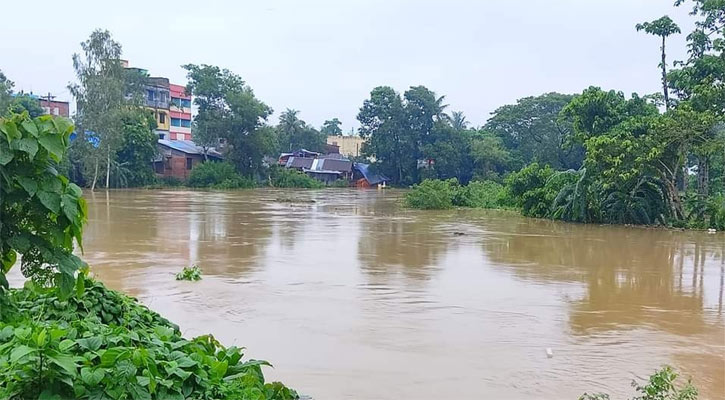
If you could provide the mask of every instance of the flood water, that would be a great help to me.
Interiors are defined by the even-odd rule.
[[[236,192],[126,191],[87,193],[90,217],[85,236],[85,256],[96,276],[111,287],[131,295],[180,325],[187,337],[211,332],[226,345],[247,346],[247,355],[268,360],[276,366],[265,374],[319,400],[356,399],[575,399],[585,391],[608,391],[616,400],[634,395],[629,383],[667,363],[693,378],[704,399],[725,399],[725,325],[723,305],[725,234],[570,224],[522,218],[511,213],[475,210],[417,211],[400,208],[401,191],[351,190],[287,191],[257,190]],[[191,263],[201,265],[205,278],[196,283],[174,281],[174,274]],[[279,202],[280,197],[310,201],[306,203]]]

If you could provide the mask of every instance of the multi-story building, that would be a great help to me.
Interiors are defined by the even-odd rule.
[[[339,153],[345,156],[352,157],[360,157],[362,150],[362,146],[365,141],[366,140],[359,136],[339,136],[331,135],[327,137],[326,143],[329,145],[335,146],[339,146]]]
[[[49,95],[45,97],[38,97],[40,105],[43,109],[45,114],[64,117],[68,118],[70,116],[69,111],[69,102],[55,100],[53,96]]]
[[[191,96],[186,94],[186,90],[185,86],[170,84],[169,87],[171,99],[170,104],[170,116],[169,139],[174,140],[192,140],[191,123],[192,118],[191,113]]]
[[[145,86],[144,100],[146,107],[152,110],[157,124],[156,132],[160,139],[169,139],[170,117],[170,84],[168,78],[156,77],[149,77]]]
[[[128,62],[123,59],[122,64],[126,69],[135,69],[148,78],[144,87],[144,103],[146,107],[153,111],[157,126],[156,131],[160,139],[171,140],[191,140],[192,136],[191,131],[191,96],[186,95],[184,86],[170,83],[168,78],[160,77],[149,77],[147,70],[139,68],[133,68],[128,66]]]

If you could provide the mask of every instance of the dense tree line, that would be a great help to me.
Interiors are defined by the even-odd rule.
[[[498,206],[516,206],[526,215],[582,222],[653,224],[725,228],[725,63],[724,46],[725,8],[721,2],[706,0],[691,1],[691,14],[697,17],[695,30],[688,35],[688,60],[674,62],[675,68],[668,70],[665,44],[668,37],[680,33],[680,28],[667,16],[634,27],[661,39],[661,57],[660,62],[662,93],[640,97],[636,93],[628,97],[621,92],[591,87],[574,96],[553,93],[522,99],[515,104],[498,108],[479,133],[489,134],[501,141],[503,162],[499,167],[499,181],[505,183],[506,199]],[[395,165],[385,165],[390,156],[374,145],[383,141],[379,136],[402,146],[410,156],[406,167],[412,168],[412,158],[434,157],[434,163],[427,163],[434,177],[442,179],[459,178],[456,182],[448,184],[451,200],[442,205],[455,205],[457,183],[468,179],[439,166],[439,160],[425,146],[433,136],[404,113],[408,105],[388,88],[377,88],[362,108],[359,119],[372,139],[367,150],[378,157],[385,172],[402,182],[419,181],[423,174],[392,174]],[[468,160],[476,160],[472,136],[459,126],[455,128],[450,119],[432,116],[427,119],[434,130],[455,129],[457,140],[470,143]],[[419,203],[434,183],[425,183],[409,199],[409,203]],[[456,152],[447,152],[446,166],[455,163]],[[407,132],[401,139],[387,132]],[[402,124],[402,128],[392,129],[394,123]]]
[[[722,209],[725,168],[725,39],[723,32],[725,13],[721,2],[711,0],[677,1],[677,6],[687,5],[697,20],[695,30],[687,35],[688,58],[667,64],[666,39],[681,32],[679,26],[667,16],[632,27],[657,37],[661,50],[657,78],[662,82],[662,93],[627,96],[619,91],[591,87],[578,94],[549,93],[527,97],[496,109],[482,127],[472,127],[462,112],[448,112],[444,97],[423,86],[413,86],[401,94],[387,85],[374,88],[358,112],[359,133],[365,140],[362,158],[373,164],[373,168],[399,186],[409,186],[427,179],[455,180],[459,186],[474,181],[490,181],[507,188],[513,203],[527,214],[583,222],[658,223],[666,224],[705,223]],[[146,77],[120,66],[121,46],[105,31],[96,31],[81,46],[82,52],[72,57],[77,81],[69,87],[77,102],[76,135],[70,150],[69,176],[84,186],[122,187],[154,183],[150,160],[155,156],[154,121],[142,107],[142,90]],[[275,123],[269,119],[273,112],[238,74],[216,66],[187,64],[188,91],[197,109],[192,128],[194,140],[205,149],[217,147],[242,178],[265,183],[276,173],[268,168],[280,153],[302,148],[324,152],[327,135],[341,135],[341,122],[336,118],[327,119],[319,129],[302,120],[297,109],[286,109]],[[0,73],[0,109],[4,113],[28,112],[32,116],[43,111],[25,96],[13,93],[13,83]]]

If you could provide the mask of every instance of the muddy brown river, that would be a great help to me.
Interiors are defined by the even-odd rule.
[[[210,332],[227,345],[245,346],[250,357],[267,359],[275,365],[265,373],[318,400],[359,399],[575,399],[585,391],[605,391],[618,400],[633,395],[631,380],[645,377],[665,363],[694,378],[703,399],[725,399],[725,321],[722,314],[725,271],[725,235],[612,226],[580,225],[522,218],[507,212],[471,210],[416,211],[400,208],[401,191],[352,190],[286,191],[260,189],[227,193],[175,191],[120,191],[87,193],[90,217],[85,236],[85,256],[96,276],[110,286],[133,296],[177,323],[188,337]],[[203,268],[202,282],[176,282],[174,274],[192,263]]]

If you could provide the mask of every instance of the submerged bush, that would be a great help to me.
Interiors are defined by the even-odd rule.
[[[58,399],[71,398],[94,399],[198,399],[202,400],[223,399],[296,399],[298,394],[279,383],[265,383],[261,367],[269,364],[264,361],[244,360],[241,349],[234,347],[225,348],[210,335],[189,340],[182,337],[176,326],[131,298],[106,288],[98,282],[81,277],[78,291],[65,300],[60,300],[56,290],[29,285],[23,289],[10,289],[0,328],[0,399]]]
[[[200,267],[196,265],[191,266],[193,267],[184,267],[181,272],[177,273],[175,277],[177,281],[178,280],[197,281],[202,279],[202,272]]]
[[[453,202],[454,190],[450,181],[427,179],[415,186],[405,195],[405,202],[407,206],[419,209],[449,209],[453,207]]]
[[[228,162],[205,162],[198,165],[193,168],[189,177],[188,185],[192,187],[203,188],[226,189],[249,188],[254,187],[254,183],[251,179],[245,178],[238,174],[234,166]]]
[[[521,208],[522,214],[526,216],[543,218],[548,216],[550,212],[552,204],[558,193],[558,189],[547,187],[547,181],[554,175],[554,170],[548,166],[541,167],[538,163],[533,163],[517,172],[511,173],[506,179],[506,186],[510,194],[516,205]]]
[[[312,189],[324,187],[324,184],[319,181],[314,179],[299,171],[276,166],[271,168],[270,169],[270,185],[274,187],[283,188],[308,188]]]
[[[463,207],[480,208],[498,208],[507,206],[507,197],[505,188],[499,183],[492,181],[474,181],[464,186],[454,186],[455,191],[453,201],[454,205]]]

